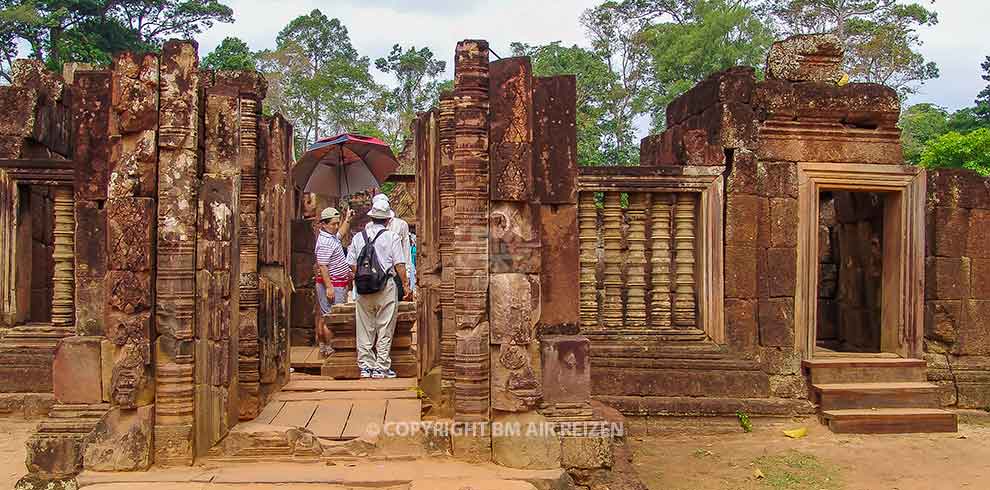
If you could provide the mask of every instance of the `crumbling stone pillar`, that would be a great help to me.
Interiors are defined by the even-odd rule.
[[[290,274],[292,252],[290,240],[291,233],[292,199],[290,171],[293,160],[293,136],[291,124],[279,115],[259,120],[258,145],[260,157],[259,181],[260,195],[257,218],[259,242],[259,303],[257,325],[257,335],[259,366],[260,397],[257,403],[259,410],[267,404],[268,396],[277,391],[287,380],[290,361],[289,352],[289,326],[291,322],[289,303],[292,290]]]
[[[222,85],[215,85],[205,90],[205,135],[204,170],[198,194],[198,205],[196,273],[195,388],[195,433],[193,437],[196,456],[204,454],[239,420],[237,376],[238,352],[239,295],[234,292],[239,269],[237,202],[241,171],[238,159],[240,123],[237,89]]]
[[[86,71],[76,74],[73,124],[76,128],[75,155],[75,219],[76,225],[75,248],[75,266],[76,330],[78,335],[104,335],[106,254],[106,211],[104,207],[108,194],[108,169],[110,157],[110,136],[111,72]]]
[[[155,387],[151,350],[154,270],[155,194],[157,175],[157,148],[159,60],[157,55],[125,53],[115,57],[112,74],[110,140],[112,156],[108,166],[107,198],[103,209],[106,222],[106,284],[103,326],[99,350],[102,356],[101,367],[89,367],[101,373],[103,398],[112,405],[84,441],[83,463],[85,468],[106,471],[124,471],[146,469],[150,466]]]
[[[533,157],[533,87],[532,69],[528,57],[503,59],[492,63],[490,69],[490,144],[492,177],[490,181],[491,209],[490,261],[491,369],[492,409],[506,412],[524,412],[534,408],[541,396],[541,388],[531,361],[537,356],[536,325],[539,318],[540,264],[540,216],[538,204],[534,204]]]
[[[442,383],[447,393],[453,388],[453,378],[455,359],[457,326],[455,311],[455,261],[456,183],[454,166],[455,126],[455,105],[452,93],[446,92],[441,95],[439,102],[438,127],[440,152],[438,186],[440,213],[439,240],[441,270],[440,293],[441,321],[441,367],[444,374]]]
[[[489,199],[488,113],[489,102],[488,59],[489,52],[487,42],[470,40],[458,43],[455,58],[455,130],[454,167],[456,191],[455,232],[455,299],[457,331],[455,359],[455,419],[459,421],[488,421],[490,407],[490,361],[488,307],[489,252],[488,237]]]
[[[161,61],[159,130],[158,242],[157,246],[158,272],[156,283],[156,324],[159,336],[156,341],[156,370],[157,378],[154,439],[156,463],[160,465],[190,465],[193,457],[194,367],[194,334],[196,322],[196,264],[198,189],[199,72],[196,43],[168,41],[163,48]]]
[[[261,119],[261,101],[264,97],[266,88],[265,81],[259,74],[242,72],[218,72],[217,85],[231,86],[237,90],[240,119],[239,147],[237,157],[240,170],[240,183],[237,199],[239,258],[239,275],[237,282],[239,293],[238,364],[238,384],[241,419],[253,419],[261,410],[258,332],[259,285],[258,256],[259,142]]]

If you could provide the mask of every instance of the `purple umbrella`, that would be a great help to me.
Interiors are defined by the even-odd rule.
[[[387,177],[398,168],[399,164],[388,145],[376,138],[353,134],[345,133],[340,135],[320,140],[309,147],[293,170],[293,179],[296,186],[306,192],[343,197],[381,186]]]

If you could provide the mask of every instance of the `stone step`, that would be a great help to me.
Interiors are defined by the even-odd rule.
[[[282,392],[297,391],[398,391],[415,389],[418,381],[414,378],[338,380],[328,377],[307,375],[295,373],[289,382],[283,387]]]
[[[895,382],[893,383],[841,383],[813,385],[812,389],[815,394],[820,410],[849,409],[894,408],[939,408],[938,386],[925,382]]]
[[[347,464],[329,465],[325,463],[258,462],[247,464],[226,464],[212,468],[201,467],[168,469],[155,469],[145,472],[117,472],[113,473],[83,472],[77,479],[79,487],[89,490],[124,488],[161,489],[181,488],[174,485],[195,482],[202,486],[192,488],[261,488],[295,488],[291,485],[310,485],[314,488],[331,488],[335,485],[347,488],[385,488],[426,490],[455,489],[460,490],[466,486],[480,490],[528,490],[532,487],[565,490],[574,489],[573,482],[564,470],[522,470],[503,467],[492,464],[471,464],[447,458],[430,458],[407,461],[359,461]]]
[[[832,432],[839,433],[887,434],[896,433],[916,433],[957,432],[957,417],[955,413],[945,410],[926,408],[882,408],[880,409],[850,409],[828,410],[822,412],[822,418]]]
[[[594,399],[617,410],[624,415],[640,416],[647,415],[693,416],[724,416],[735,417],[736,411],[769,416],[781,416],[810,415],[815,413],[815,408],[808,400],[800,399],[768,398],[703,397],[627,396],[594,395]]]
[[[811,384],[862,383],[905,382],[922,382],[927,380],[927,362],[921,359],[885,358],[855,358],[834,358],[812,359],[802,361],[802,366],[810,375]]]

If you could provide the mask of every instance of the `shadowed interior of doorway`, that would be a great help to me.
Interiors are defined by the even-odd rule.
[[[821,191],[819,198],[819,280],[816,348],[826,352],[881,353],[881,338],[883,287],[883,225],[885,193],[836,190]]]

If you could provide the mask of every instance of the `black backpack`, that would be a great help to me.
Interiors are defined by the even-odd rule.
[[[379,292],[385,287],[386,283],[390,278],[386,270],[383,269],[378,259],[374,245],[375,241],[387,230],[384,229],[379,231],[375,238],[369,241],[366,231],[362,231],[365,243],[357,258],[356,273],[354,280],[356,288],[358,294],[371,294]]]

